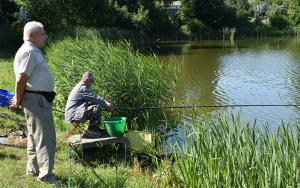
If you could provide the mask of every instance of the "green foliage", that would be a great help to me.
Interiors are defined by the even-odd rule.
[[[294,33],[297,35],[300,35],[300,25],[297,26],[292,29],[294,29]]]
[[[236,19],[236,13],[229,7],[224,3],[224,0],[187,0],[182,2],[182,6],[179,10],[177,14],[180,21],[184,24],[190,19],[196,18],[196,19],[200,20],[206,25],[216,29],[219,29],[225,26],[232,26]]]
[[[170,66],[166,63],[159,62],[155,57],[148,55],[143,55],[132,51],[130,44],[124,42],[106,43],[91,32],[87,30],[85,36],[74,39],[66,38],[65,40],[54,43],[46,50],[46,58],[55,77],[55,90],[58,94],[55,100],[55,108],[64,111],[66,101],[71,90],[80,80],[83,73],[88,71],[94,75],[95,83],[92,90],[97,94],[113,104],[118,108],[141,107],[149,107],[162,106],[173,102],[173,95],[178,77],[179,69],[174,61]],[[159,123],[160,110],[150,110],[148,111],[119,111],[116,115],[121,115],[127,117],[129,125],[128,129],[148,130],[153,131]],[[152,120],[147,122],[145,119]]]
[[[184,34],[193,38],[193,39],[197,39],[197,38],[206,34],[206,29],[207,29],[205,25],[202,21],[195,19],[190,19],[192,20],[188,20],[186,24],[181,26],[181,30]]]
[[[3,53],[6,55],[14,55],[17,50],[21,45],[23,43],[22,34],[22,33],[7,25],[1,24],[0,25],[0,56],[2,52]]]
[[[144,32],[149,32],[150,30],[151,25],[150,20],[148,14],[149,14],[149,10],[145,10],[143,6],[140,6],[138,9],[138,10],[137,14],[133,15],[133,21],[135,28],[136,28],[141,31]]]
[[[162,184],[171,182],[163,178],[165,174],[172,180],[171,185],[178,187],[280,187],[297,187],[300,182],[300,169],[298,168],[300,161],[300,155],[299,151],[300,147],[300,125],[282,124],[278,129],[277,134],[273,134],[270,130],[268,125],[264,126],[263,130],[259,129],[256,123],[243,125],[239,115],[228,114],[223,116],[219,114],[215,118],[208,115],[200,117],[199,112],[195,110],[193,114],[193,119],[188,122],[182,121],[180,128],[181,138],[174,133],[174,139],[166,140],[162,152],[168,151],[173,155],[164,162],[160,162],[156,159],[157,170],[156,177],[162,180]]]
[[[196,19],[190,19],[187,24],[187,26],[193,36],[196,36],[200,35],[205,28],[205,24],[201,21]]]
[[[16,18],[14,17],[14,13],[19,11],[19,10],[16,4],[13,2],[9,0],[4,0],[0,1],[0,24],[10,24],[15,21],[16,21]]]
[[[156,6],[155,1],[143,1],[129,0],[125,1],[119,0],[120,1],[110,0],[90,0],[87,2],[79,0],[64,0],[60,1],[54,0],[12,0],[19,6],[27,9],[27,22],[35,20],[44,24],[47,32],[59,31],[67,27],[75,28],[80,27],[106,28],[111,27],[134,31],[142,32],[146,34],[159,33],[174,29],[174,27],[171,20],[169,20],[168,15],[166,11],[162,11],[161,6]],[[21,20],[18,19],[14,20],[14,25],[18,25],[19,29],[23,25]],[[8,12],[11,14],[15,14],[19,17],[21,13]],[[165,2],[169,4],[170,0]]]
[[[62,23],[63,17],[63,15],[61,11],[61,5],[58,1],[54,0],[46,0],[48,1],[42,0],[33,0],[35,1],[29,0],[20,1],[18,0],[13,0],[20,6],[18,7],[22,7],[26,8],[27,16],[26,22],[31,21],[37,21],[42,22],[44,26],[46,31],[50,31],[57,30],[61,29],[63,27]],[[17,23],[22,23],[22,21],[17,19]],[[17,13],[18,17],[19,17],[20,13]]]
[[[274,6],[270,8],[269,9],[266,13],[266,15],[270,17],[279,16],[286,16],[287,14],[287,10],[285,9],[280,8],[276,6]]]
[[[289,25],[289,22],[282,16],[272,16],[274,17],[270,17],[269,20],[271,26],[276,28],[280,30],[288,29]]]
[[[291,0],[290,2],[290,6],[291,12],[290,21],[292,25],[292,26],[296,26],[300,24],[300,2],[297,0]]]
[[[250,16],[250,14],[251,10],[250,5],[248,0],[225,0],[225,3],[226,5],[231,7],[235,9],[237,17],[243,17]]]
[[[230,40],[234,39],[234,36],[236,32],[236,28],[230,28],[227,27],[223,28],[223,33],[222,31],[223,36],[223,40],[228,39],[232,39]]]

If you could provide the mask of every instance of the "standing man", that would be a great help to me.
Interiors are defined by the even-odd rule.
[[[109,112],[115,112],[115,107],[111,104],[92,92],[90,88],[94,82],[93,76],[90,72],[85,72],[82,77],[82,79],[73,89],[70,94],[66,105],[65,116],[65,123],[78,122],[82,122],[85,120],[90,120],[88,128],[85,136],[90,137],[101,137],[105,134],[104,130],[100,129],[99,127],[102,114],[102,106]]]
[[[15,96],[13,97],[11,107],[17,108],[21,105],[26,117],[28,132],[28,141],[27,152],[28,160],[26,174],[35,175],[38,181],[54,184],[56,183],[55,175],[53,173],[56,144],[56,135],[52,111],[53,101],[55,96],[54,89],[54,78],[40,50],[45,46],[45,41],[48,37],[45,32],[41,23],[33,21],[27,23],[24,28],[23,38],[24,42],[17,52],[14,61],[14,69],[16,77]]]

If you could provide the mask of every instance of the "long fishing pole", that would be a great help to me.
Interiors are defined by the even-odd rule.
[[[168,109],[175,108],[173,109],[180,108],[215,108],[238,107],[297,107],[300,105],[280,105],[276,104],[266,105],[258,105],[252,104],[254,105],[207,105],[189,106],[175,106],[157,107],[143,107],[125,108],[116,108],[116,111],[121,110],[136,110],[153,109]],[[60,112],[62,113],[66,113],[64,112],[59,110],[54,109],[52,110]],[[103,109],[104,111],[106,110],[104,109]]]
[[[175,106],[157,107],[145,107],[127,108],[116,108],[116,110],[134,110],[151,109],[159,109],[176,108],[208,108],[215,107],[213,108],[226,107],[287,107],[291,106],[296,107],[300,105],[282,105],[274,104],[272,105],[210,105],[186,106]]]

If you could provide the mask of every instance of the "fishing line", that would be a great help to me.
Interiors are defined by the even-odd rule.
[[[272,105],[211,105],[193,106],[175,106],[157,107],[146,107],[128,108],[116,108],[116,110],[134,110],[151,109],[159,109],[176,108],[209,108],[214,107],[212,108],[225,107],[290,107],[288,106],[298,107],[298,105],[279,105],[276,104]]]
[[[280,105],[276,104],[266,105],[252,104],[254,105],[248,104],[250,105],[207,105],[189,106],[175,106],[157,107],[144,107],[126,108],[116,108],[116,111],[123,110],[137,110],[154,109],[170,109],[175,108],[173,109],[180,108],[219,108],[236,107],[294,107],[298,108],[299,105]],[[20,127],[26,130],[26,127],[23,125],[17,122],[11,118],[0,114],[0,117],[7,119],[7,118],[12,120],[16,122]],[[62,113],[66,113],[64,112],[59,110],[53,109],[53,111],[56,111]],[[105,108],[104,111],[106,111]]]
[[[272,104],[270,105],[209,105],[191,106],[175,106],[157,107],[143,107],[125,108],[116,108],[116,111],[121,110],[136,110],[153,109],[160,109],[177,108],[220,108],[225,107],[223,108],[230,107],[297,107],[300,105],[284,105]],[[65,112],[59,110],[53,109],[53,110],[58,112],[65,113]],[[104,111],[106,111],[105,108]]]

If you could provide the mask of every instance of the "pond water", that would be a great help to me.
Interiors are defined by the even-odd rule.
[[[176,93],[177,100],[176,105],[181,106],[180,99],[190,99],[183,105],[213,105],[217,106],[222,105],[294,105],[299,98],[300,88],[300,79],[299,75],[300,65],[300,38],[292,37],[274,37],[270,38],[250,38],[232,41],[214,40],[188,41],[170,41],[162,42],[152,47],[152,50],[157,54],[160,59],[167,61],[174,56],[179,62],[184,61],[181,73],[179,77],[178,86]],[[272,132],[276,133],[281,121],[286,122],[290,120],[292,124],[299,122],[299,116],[300,112],[295,107],[283,106],[253,106],[249,107],[211,108],[203,109],[209,113],[222,112],[233,112],[235,115],[239,110],[243,123],[250,122],[250,126],[256,120],[257,124],[262,127],[268,122]],[[191,112],[187,110],[183,117],[187,120],[191,119]]]

